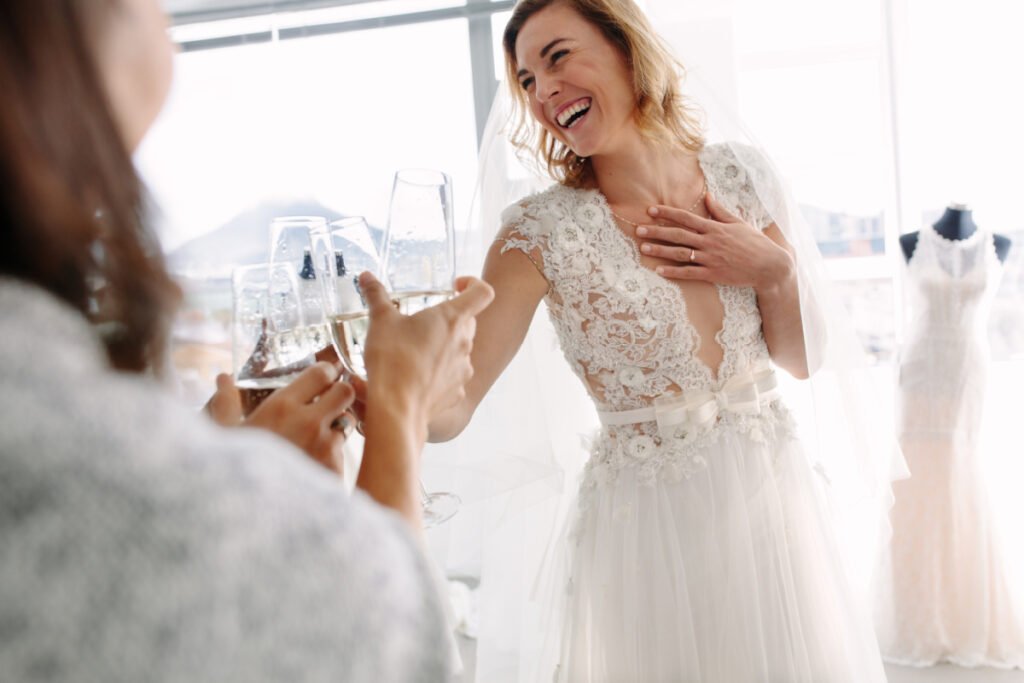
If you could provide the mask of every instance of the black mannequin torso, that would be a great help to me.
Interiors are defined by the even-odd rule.
[[[943,237],[950,240],[964,240],[977,231],[977,227],[973,220],[971,210],[962,205],[953,204],[948,207],[932,228]],[[909,261],[915,251],[919,237],[918,231],[899,236],[900,244],[906,260]],[[993,235],[995,250],[998,258],[1001,262],[1005,262],[1011,245],[1011,239],[1001,235]]]

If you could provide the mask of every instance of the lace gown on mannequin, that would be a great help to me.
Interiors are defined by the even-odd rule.
[[[879,638],[886,658],[920,667],[944,660],[966,665],[1024,666],[1024,620],[1009,591],[997,536],[993,531],[981,469],[983,452],[981,428],[988,373],[987,319],[1002,269],[995,252],[992,235],[979,230],[961,241],[946,240],[930,228],[922,230],[907,271],[910,318],[908,340],[901,357],[899,381],[899,436],[912,477],[894,485],[895,502],[891,516],[893,531],[889,560],[885,568],[878,623]]]
[[[502,217],[507,231],[504,249],[520,249],[532,257],[551,285],[546,299],[565,357],[590,393],[604,422],[584,471],[574,518],[546,567],[540,601],[548,616],[537,670],[527,673],[525,681],[703,681],[867,682],[885,680],[870,622],[848,587],[809,465],[797,442],[789,413],[774,387],[755,294],[752,289],[717,286],[723,312],[721,331],[712,339],[702,339],[688,319],[684,290],[642,265],[636,246],[616,225],[601,193],[556,186],[511,206]],[[727,146],[713,145],[699,155],[710,191],[727,207],[761,229],[773,222],[752,191],[746,171]],[[700,353],[718,345],[721,363],[713,370]],[[688,419],[681,419],[680,401],[689,401]]]

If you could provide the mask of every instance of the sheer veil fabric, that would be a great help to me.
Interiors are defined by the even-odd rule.
[[[449,574],[467,573],[480,575],[476,680],[494,681],[534,681],[550,661],[552,645],[561,637],[543,602],[558,592],[547,583],[564,559],[565,532],[575,513],[575,494],[587,456],[588,441],[598,424],[591,402],[561,355],[553,327],[544,311],[539,310],[521,351],[486,397],[464,434],[440,450],[466,500],[465,511],[452,523],[443,542]],[[690,56],[684,90],[706,114],[708,143],[724,143],[752,182],[753,192],[796,251],[803,325],[813,377],[807,381],[783,381],[783,396],[795,415],[806,453],[817,475],[812,484],[832,516],[848,579],[865,599],[871,588],[877,548],[887,538],[886,513],[891,503],[891,481],[907,474],[893,434],[891,416],[877,414],[870,399],[873,392],[862,351],[829,285],[814,239],[780,175],[742,125],[733,107],[694,77],[695,63]],[[519,158],[507,140],[512,104],[503,82],[499,87],[481,148],[479,177],[469,231],[462,234],[459,249],[462,272],[477,272],[501,224],[500,214],[509,205],[552,184],[552,179]]]

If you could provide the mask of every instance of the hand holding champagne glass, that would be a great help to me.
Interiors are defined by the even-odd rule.
[[[234,310],[233,339],[234,373],[242,399],[243,415],[247,416],[275,390],[287,385],[302,370],[315,362],[317,353],[330,344],[324,319],[323,297],[312,263],[327,247],[326,221],[321,217],[284,217],[274,219],[270,226],[270,264],[236,269],[233,280]]]
[[[317,462],[337,473],[341,472],[341,450],[344,439],[344,423],[353,424],[355,419],[346,415],[356,395],[352,387],[338,380],[338,370],[330,363],[315,363],[315,344],[302,311],[298,281],[291,264],[277,263],[238,268],[233,272],[233,335],[234,380],[226,375],[218,378],[218,388],[208,407],[212,417],[223,426],[245,425],[267,429],[294,443]]]
[[[404,169],[396,173],[391,197],[389,219],[384,244],[384,272],[391,284],[391,294],[401,314],[411,315],[451,299],[455,293],[455,248],[451,182],[447,175],[438,171],[423,169]],[[457,511],[461,502],[455,494],[444,492],[429,493],[423,489],[423,513],[425,526],[437,525],[451,518]]]
[[[365,417],[366,450],[359,473],[359,486],[369,489],[369,482],[376,482],[375,498],[428,527],[443,521],[456,509],[450,506],[435,509],[427,504],[439,499],[426,497],[417,479],[421,453],[430,419],[439,412],[457,403],[472,372],[470,357],[475,329],[475,316],[493,300],[493,290],[486,283],[474,278],[460,278],[455,285],[459,295],[452,300],[410,316],[400,315],[384,285],[365,273],[360,281],[371,319],[366,357],[369,380]],[[406,453],[400,462],[379,456],[379,453]]]

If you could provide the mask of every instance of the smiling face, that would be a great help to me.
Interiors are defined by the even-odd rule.
[[[533,14],[519,31],[515,46],[517,77],[532,116],[552,135],[574,151],[579,157],[590,157],[614,151],[625,136],[635,133],[634,114],[636,107],[632,74],[625,57],[596,27],[567,5],[555,3]]]

